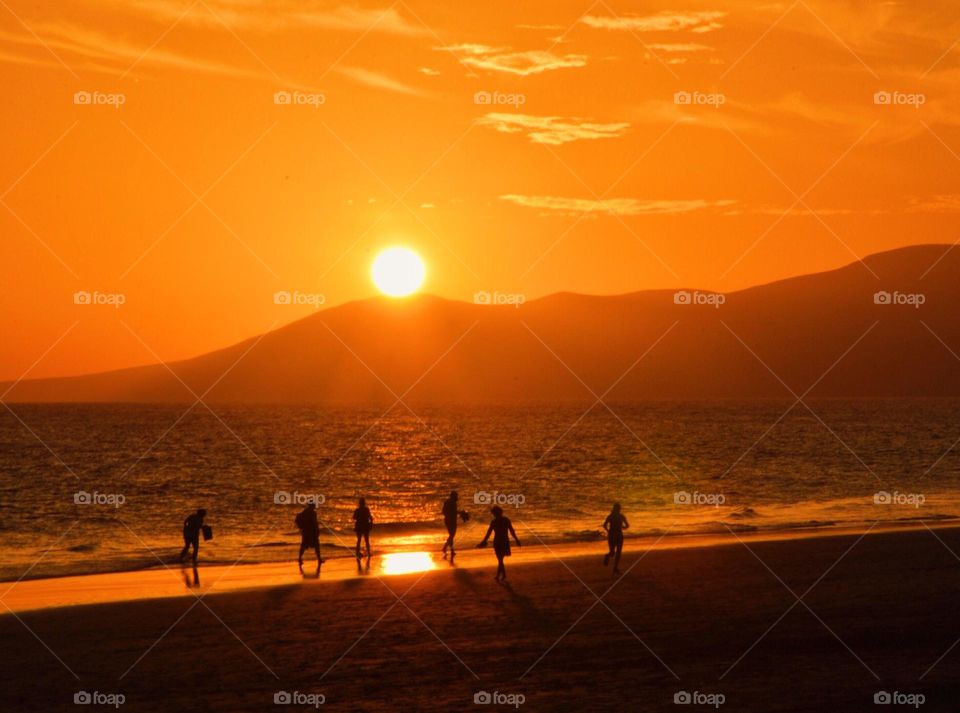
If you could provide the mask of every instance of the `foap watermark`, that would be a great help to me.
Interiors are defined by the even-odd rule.
[[[73,94],[73,102],[75,105],[90,106],[108,106],[117,109],[126,103],[126,95],[121,93],[109,93],[97,91],[78,91]]]
[[[473,296],[473,300],[475,304],[482,305],[511,305],[517,308],[526,302],[526,298],[525,294],[519,293],[503,293],[496,290],[492,292],[482,290],[477,292]]]
[[[325,503],[325,495],[321,493],[302,493],[298,491],[276,491],[274,495],[274,503],[281,505],[306,505],[311,503],[318,506]]]
[[[93,705],[110,706],[118,708],[125,703],[126,699],[125,695],[121,693],[107,693],[96,691],[91,692],[85,691],[78,691],[74,693],[73,700],[74,704],[81,705]]]
[[[879,291],[874,294],[873,298],[874,304],[881,305],[905,305],[912,306],[917,309],[926,302],[926,296],[922,293],[902,293],[898,291],[889,292],[887,291]]]
[[[897,91],[876,91],[873,96],[873,101],[875,105],[891,106],[910,106],[917,109],[926,103],[926,95],[922,93],[908,93]]]
[[[325,703],[325,695],[318,693],[308,693],[297,691],[278,691],[274,693],[273,701],[277,705],[285,705],[312,706],[317,708]]]
[[[722,505],[726,502],[726,496],[722,493],[702,493],[698,491],[691,492],[683,491],[674,492],[673,499],[675,504],[680,505],[711,506],[718,507]]]
[[[524,94],[520,93],[506,93],[498,91],[491,92],[487,91],[479,91],[473,94],[474,104],[495,106],[508,105],[517,108],[526,103],[526,98]]]
[[[292,92],[283,90],[273,93],[273,104],[278,105],[303,106],[311,107],[317,109],[322,105],[326,103],[326,98],[324,94],[320,93],[308,93],[297,91]]]
[[[673,700],[674,704],[681,705],[693,705],[710,706],[718,708],[725,703],[726,698],[724,694],[720,693],[709,693],[697,691],[679,691],[674,694]]]
[[[474,503],[480,505],[495,505],[515,507],[521,507],[526,501],[525,495],[518,493],[505,493],[498,491],[476,491],[474,494]]]
[[[903,493],[896,491],[891,492],[883,491],[879,491],[873,495],[874,505],[881,505],[910,506],[918,508],[925,503],[925,495],[921,493]]]
[[[681,290],[674,293],[673,300],[674,304],[681,305],[706,305],[718,308],[726,302],[726,294],[718,293],[695,291],[692,292]]]
[[[721,93],[707,93],[696,91],[692,92],[686,91],[679,91],[673,94],[674,103],[677,105],[711,106],[717,108],[726,103],[726,96]]]
[[[108,305],[117,308],[126,303],[126,296],[122,293],[106,293],[95,290],[91,292],[84,290],[73,293],[73,303],[77,305]]]
[[[497,691],[490,692],[486,691],[479,691],[474,694],[473,700],[475,704],[482,705],[507,705],[517,708],[525,703],[525,695],[518,693],[505,693]]]
[[[89,492],[80,490],[73,494],[74,504],[79,505],[87,505],[110,506],[117,508],[125,504],[126,500],[125,496],[120,493],[101,493],[97,491]]]
[[[292,291],[282,290],[274,293],[273,298],[274,304],[281,305],[293,305],[297,306],[304,305],[312,306],[316,309],[325,304],[326,300],[325,295],[318,293],[304,293],[296,290]]]
[[[926,700],[925,694],[919,693],[908,693],[896,691],[891,692],[885,691],[879,691],[874,694],[874,703],[878,705],[892,705],[911,706],[918,709]]]

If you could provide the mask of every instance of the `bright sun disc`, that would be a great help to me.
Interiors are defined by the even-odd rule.
[[[424,263],[417,254],[408,248],[402,247],[391,247],[379,253],[372,264],[371,275],[373,282],[382,293],[392,297],[401,297],[409,295],[417,291],[424,281],[426,270]]]

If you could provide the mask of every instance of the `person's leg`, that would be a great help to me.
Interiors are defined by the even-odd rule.
[[[314,544],[313,548],[314,548],[316,555],[318,566],[319,567],[322,562],[319,543],[318,539]]]
[[[180,553],[179,559],[180,559],[181,563],[188,553],[190,544],[188,540],[184,539],[184,545]]]
[[[370,558],[371,554],[370,540],[369,535],[369,531],[364,533],[364,539],[366,550],[366,554],[368,559]]]
[[[198,538],[191,541],[192,553],[193,551],[192,559],[193,563],[196,563],[198,559],[199,542],[199,538]]]
[[[619,573],[619,564],[621,557],[623,545],[623,540],[622,536],[617,542],[614,561],[614,566],[613,573]]]
[[[307,547],[307,543],[305,539],[302,539],[301,542],[298,555],[298,562],[302,567],[303,561],[303,555]]]
[[[356,534],[357,539],[356,540],[356,558],[359,560],[361,556],[360,551],[361,542],[362,534],[358,532]]]
[[[457,530],[456,523],[453,526],[449,528],[449,540],[451,555],[452,557],[455,551],[455,547],[454,543]]]

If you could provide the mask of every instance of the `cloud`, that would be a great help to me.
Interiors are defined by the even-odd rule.
[[[538,208],[546,212],[570,215],[579,215],[606,214],[628,216],[668,214],[680,214],[714,208],[721,208],[735,204],[734,200],[723,200],[709,201],[701,199],[685,200],[642,200],[630,198],[602,199],[597,200],[548,196],[531,196],[512,194],[500,195],[500,199],[525,207]]]
[[[600,16],[586,15],[580,21],[591,27],[601,29],[640,32],[675,32],[687,30],[697,33],[708,32],[723,27],[717,21],[725,16],[727,12],[713,11],[696,11],[692,12],[662,12],[654,15],[642,16]]]
[[[713,47],[697,43],[659,43],[655,44],[648,44],[647,46],[649,49],[672,53],[696,52],[701,51],[714,51]]]
[[[362,8],[346,4],[333,5],[312,0],[209,0],[190,6],[180,0],[114,0],[114,4],[123,9],[132,10],[166,24],[178,21],[197,26],[220,26],[226,24],[233,28],[266,32],[307,27],[313,27],[342,31],[369,31],[411,36],[424,36],[430,32],[420,24],[409,21],[392,6],[384,8]]]
[[[588,140],[617,137],[623,135],[629,127],[629,123],[616,123],[606,124],[594,123],[578,118],[543,117],[521,114],[489,113],[477,120],[478,125],[491,127],[501,133],[524,133],[532,142],[553,145],[558,145],[579,140]]]
[[[429,76],[436,76],[440,75],[440,71],[432,68],[424,67],[420,67],[417,71],[422,74]]]
[[[411,96],[428,96],[428,92],[412,86],[407,85],[384,74],[361,68],[353,67],[341,67],[337,71],[356,82],[369,87]]]
[[[512,52],[509,48],[499,48],[478,44],[459,44],[435,48],[439,50],[448,51],[455,55],[466,55],[457,57],[462,64],[488,70],[526,76],[563,68],[587,66],[587,56],[570,54],[558,55],[548,51],[536,50]]]

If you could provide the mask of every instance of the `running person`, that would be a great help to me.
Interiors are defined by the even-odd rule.
[[[605,520],[603,524],[603,528],[607,533],[607,538],[609,551],[605,556],[603,562],[604,566],[607,566],[611,557],[614,556],[614,567],[613,571],[615,574],[620,573],[619,564],[623,547],[624,537],[623,530],[629,528],[629,524],[626,518],[621,512],[621,506],[619,502],[615,502],[610,513]]]

